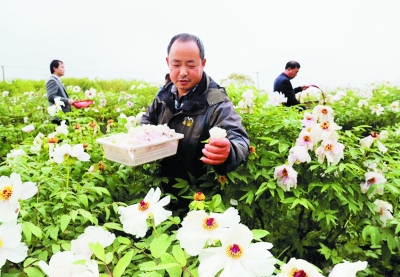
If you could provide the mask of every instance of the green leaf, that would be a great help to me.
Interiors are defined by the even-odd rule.
[[[164,234],[161,234],[160,237],[155,238],[151,243],[150,246],[150,250],[152,254],[155,258],[160,258],[163,253],[165,253],[169,246],[170,246],[171,242],[172,241],[168,240],[168,235]]]
[[[24,268],[24,272],[26,273],[28,277],[43,277],[44,275],[39,269],[32,267],[27,267],[29,268]]]
[[[129,245],[131,245],[131,240],[125,237],[123,237],[119,236],[118,238],[117,236],[117,240],[122,244]]]
[[[103,262],[107,261],[106,260],[105,255],[105,251],[103,247],[100,243],[96,242],[98,243],[89,243],[89,247],[90,249],[97,258]]]
[[[68,226],[71,220],[71,216],[65,214],[61,216],[60,223],[61,231],[64,232]]]
[[[44,176],[45,174],[45,176],[49,175],[49,173],[54,169],[51,167],[41,167],[41,170]]]
[[[92,223],[94,222],[94,221],[93,217],[91,213],[87,211],[82,209],[78,209],[78,211],[83,217],[87,219]]]
[[[109,252],[105,254],[105,263],[107,264],[111,263],[112,259],[113,261],[113,257],[114,253],[113,252]]]
[[[123,231],[123,229],[120,223],[114,223],[108,222],[110,223],[105,223],[103,226],[108,229],[112,229],[116,230]]]
[[[180,246],[176,245],[174,245],[172,251],[172,253],[174,257],[182,267],[186,266],[187,261],[185,255],[185,253]]]
[[[35,262],[39,260],[36,258],[32,258],[28,257],[28,259],[27,257],[23,263],[23,266],[26,267],[27,267],[34,263]]]
[[[260,229],[255,229],[251,230],[253,234],[253,239],[256,240],[262,240],[260,239],[268,235],[269,233],[268,231]]]
[[[127,267],[131,262],[132,258],[134,254],[134,251],[132,250],[125,254],[118,262],[113,271],[113,277],[121,277]]]
[[[25,237],[27,243],[29,244],[31,243],[32,233],[32,232],[28,225],[28,222],[24,222],[21,224],[23,233]]]
[[[88,208],[88,197],[84,194],[80,194],[78,197],[80,201],[84,206],[86,208]]]

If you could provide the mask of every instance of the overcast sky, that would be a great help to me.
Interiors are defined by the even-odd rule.
[[[218,82],[233,72],[250,76],[261,89],[271,91],[274,79],[282,72],[287,61],[296,59],[301,65],[300,73],[292,82],[294,86],[314,84],[324,88],[347,87],[362,87],[374,82],[390,81],[400,85],[400,18],[397,6],[398,0],[287,0],[283,1],[251,0],[240,1],[230,0],[153,0],[142,1],[130,0],[70,0],[66,1],[22,0],[0,0],[0,66],[4,67],[5,78],[45,79],[50,75],[49,64],[54,59],[63,60],[66,70],[65,77],[84,77],[106,79],[112,78],[137,79],[161,84],[168,69],[165,59],[167,46],[171,38],[178,33],[186,32],[198,35],[205,45],[206,66],[205,71]]]

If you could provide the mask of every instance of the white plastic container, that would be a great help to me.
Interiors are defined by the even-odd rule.
[[[172,137],[157,141],[145,144],[141,144],[136,146],[124,146],[118,145],[118,139],[117,141],[118,134],[111,136],[97,139],[96,141],[103,146],[104,152],[107,159],[113,161],[126,165],[131,166],[136,166],[160,159],[166,157],[171,156],[176,154],[178,145],[179,139],[183,139],[184,135],[180,133],[174,133]]]

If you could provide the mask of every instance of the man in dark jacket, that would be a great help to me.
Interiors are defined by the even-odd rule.
[[[166,124],[178,133],[184,133],[184,138],[179,141],[177,155],[165,158],[161,162],[161,175],[166,177],[181,178],[190,182],[189,173],[197,178],[206,173],[205,164],[211,165],[218,174],[223,175],[235,169],[247,160],[249,153],[249,138],[241,123],[241,119],[235,110],[225,90],[210,78],[203,70],[206,63],[204,56],[204,47],[199,38],[190,34],[179,34],[172,38],[167,49],[168,56],[166,60],[170,70],[171,81],[160,90],[154,100],[141,120],[140,124],[151,124],[155,125]],[[212,139],[207,143],[202,142],[210,137],[209,130],[213,127],[219,127],[225,129],[227,133],[227,138]]]
[[[285,67],[285,71],[276,78],[274,82],[274,91],[282,92],[287,98],[287,103],[286,101],[285,106],[293,106],[301,103],[296,99],[295,94],[304,90],[310,86],[306,86],[296,87],[294,90],[290,81],[291,79],[295,78],[300,68],[300,64],[295,61],[289,61]]]

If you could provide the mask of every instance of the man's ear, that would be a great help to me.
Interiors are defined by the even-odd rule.
[[[169,60],[167,56],[166,58],[167,66],[169,66]]]

